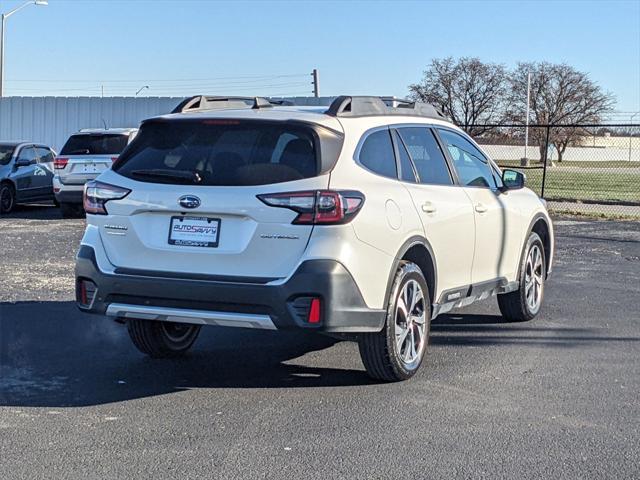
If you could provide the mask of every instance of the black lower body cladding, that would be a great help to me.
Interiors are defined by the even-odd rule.
[[[59,203],[68,203],[83,204],[83,191],[79,190],[74,190],[68,191],[62,190],[54,195],[56,199]]]
[[[128,269],[127,274],[108,274],[101,271],[98,267],[93,248],[83,245],[77,255],[76,268],[76,279],[77,299],[82,298],[79,289],[80,280],[89,280],[96,285],[95,297],[89,308],[79,303],[80,310],[104,315],[110,303],[117,303],[198,310],[264,314],[269,315],[277,329],[300,328],[336,333],[355,333],[381,331],[385,320],[385,312],[367,307],[353,278],[341,263],[331,260],[309,260],[302,263],[291,277],[283,284],[250,283],[245,279],[208,280],[200,276],[192,278],[182,275],[178,279],[165,273],[132,271]],[[321,303],[321,314],[319,323],[307,323],[304,306],[309,298],[319,298]]]

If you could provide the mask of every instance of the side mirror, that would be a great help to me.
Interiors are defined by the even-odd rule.
[[[520,172],[513,170],[505,169],[502,174],[502,181],[504,185],[504,190],[512,190],[524,188],[526,179],[524,174]]]
[[[31,160],[22,158],[18,158],[15,162],[15,166],[16,168],[23,167],[31,165]]]

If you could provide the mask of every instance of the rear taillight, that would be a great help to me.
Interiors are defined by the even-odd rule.
[[[63,169],[67,166],[69,159],[67,158],[62,157],[58,157],[54,159],[54,169]]]
[[[107,211],[105,205],[108,201],[121,199],[125,197],[130,193],[129,189],[124,188],[96,181],[90,181],[85,184],[83,199],[84,212],[92,214],[106,215]]]
[[[291,192],[257,195],[258,199],[269,206],[289,209],[298,213],[297,217],[293,220],[292,224],[299,224],[330,225],[347,223],[353,219],[364,203],[364,195],[357,191],[336,191],[324,190],[322,191],[311,191]]]

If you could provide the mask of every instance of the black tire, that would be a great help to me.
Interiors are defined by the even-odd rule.
[[[59,204],[62,218],[65,219],[77,218],[81,218],[84,212],[82,206],[72,203],[64,202]]]
[[[367,373],[374,379],[390,382],[406,380],[413,376],[419,368],[427,351],[430,330],[431,308],[428,285],[422,272],[416,264],[408,262],[402,262],[397,271],[390,291],[385,325],[381,332],[361,334],[358,339],[360,354]],[[422,312],[424,317],[424,327],[422,339],[419,343],[416,350],[417,358],[410,362],[404,361],[402,347],[405,346],[405,353],[410,343],[420,331],[415,329],[421,327],[416,323],[405,329],[411,332],[411,338],[399,346],[396,341],[396,331],[402,331],[398,321],[401,317],[397,317],[398,303],[406,285],[411,282],[416,282],[420,286],[422,293],[422,301],[417,303],[413,311]]]
[[[16,203],[16,199],[15,190],[12,184],[7,182],[5,182],[0,184],[0,214],[7,214],[11,212],[14,208]]]
[[[540,310],[544,299],[544,285],[546,278],[546,260],[544,246],[542,240],[535,232],[531,232],[524,249],[519,268],[519,289],[512,292],[498,295],[498,304],[504,320],[514,322],[522,322],[531,320],[536,317]],[[536,278],[539,273],[540,283],[539,288],[534,278],[534,284],[532,288],[538,288],[539,292],[539,299],[533,307],[527,298],[528,286],[527,278],[530,278],[531,272],[528,264],[531,253],[536,248],[541,257],[540,270],[536,269]]]
[[[128,332],[132,341],[139,351],[153,358],[167,358],[180,356],[186,353],[194,343],[200,331],[200,326],[180,323],[134,319],[127,320],[128,328]]]

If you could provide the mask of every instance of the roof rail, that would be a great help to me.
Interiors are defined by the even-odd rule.
[[[269,99],[269,101],[272,105],[277,106],[294,106],[295,104],[294,102],[290,100],[280,99]]]
[[[385,96],[381,97],[373,96],[339,96],[332,103],[326,113],[333,116],[340,117],[356,117],[380,115],[398,115],[419,116],[445,120],[449,120],[444,114],[432,105],[411,100],[394,97]]]
[[[251,109],[269,108],[273,106],[272,102],[265,98],[260,97],[224,96],[214,96],[198,95],[187,98],[181,102],[173,109],[171,113],[179,113],[223,109],[253,108]]]

